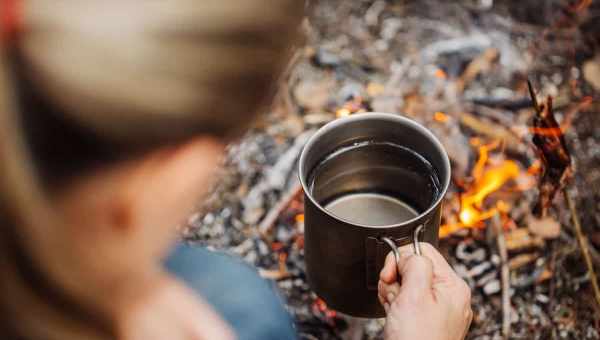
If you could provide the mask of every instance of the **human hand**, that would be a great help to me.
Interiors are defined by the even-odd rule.
[[[470,287],[453,270],[443,257],[434,247],[427,243],[421,243],[422,256],[414,255],[411,244],[400,248],[400,258],[397,270],[395,258],[391,252],[386,258],[385,265],[381,272],[378,288],[380,301],[384,307],[387,313],[384,335],[385,340],[425,339],[430,340],[463,340],[471,324],[472,312],[470,304],[471,296]],[[401,284],[399,283],[398,272],[401,278]]]
[[[231,340],[235,339],[233,332],[208,304],[198,298],[195,294],[182,284],[173,279],[166,277],[148,292],[132,300],[126,305],[122,307],[117,320],[117,338],[121,340],[210,340],[214,339]]]

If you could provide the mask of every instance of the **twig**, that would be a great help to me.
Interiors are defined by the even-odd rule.
[[[510,289],[510,275],[508,263],[508,259],[505,236],[499,214],[495,214],[492,219],[492,224],[495,230],[498,250],[501,260],[501,272],[502,294],[502,308],[503,312],[502,327],[502,332],[504,339],[508,339],[510,335],[511,312]]]
[[[570,211],[572,220],[574,226],[575,232],[581,252],[588,270],[589,278],[591,282],[595,298],[597,305],[600,309],[600,290],[590,254],[588,243],[587,239],[582,230],[579,217],[576,208],[572,199],[566,187],[562,189],[564,197]]]
[[[279,203],[272,208],[263,219],[259,225],[258,230],[263,237],[266,236],[281,214],[289,205],[296,197],[302,191],[302,187],[300,183],[296,183],[295,185],[288,190],[279,202]]]
[[[470,62],[461,76],[456,82],[457,90],[460,93],[464,92],[465,87],[471,83],[479,74],[484,73],[490,70],[494,64],[498,61],[499,57],[499,51],[495,48],[488,48]]]
[[[460,123],[478,134],[484,135],[493,139],[501,140],[505,142],[508,149],[509,148],[518,151],[521,144],[521,141],[509,130],[500,124],[494,123],[489,123],[469,113],[463,112],[460,116]]]
[[[277,269],[276,270],[259,268],[258,271],[260,276],[265,279],[277,281],[292,277],[291,273]]]

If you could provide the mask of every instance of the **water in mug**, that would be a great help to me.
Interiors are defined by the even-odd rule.
[[[439,196],[440,184],[436,170],[429,161],[409,148],[391,143],[370,140],[357,142],[337,150],[328,156],[315,167],[309,176],[309,190],[319,203],[335,216],[352,223],[373,226],[385,226],[399,223],[412,219],[430,207]]]

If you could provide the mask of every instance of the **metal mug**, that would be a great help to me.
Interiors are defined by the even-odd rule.
[[[415,242],[415,251],[419,251],[418,240],[437,246],[441,214],[441,204],[450,182],[450,164],[447,154],[442,145],[431,132],[414,121],[396,114],[380,113],[361,113],[330,122],[317,131],[305,145],[299,160],[299,174],[305,197],[305,258],[308,281],[312,289],[331,308],[351,316],[372,318],[383,317],[385,313],[377,298],[378,277],[389,249]],[[386,156],[374,158],[368,154],[352,157],[339,168],[324,172],[328,185],[311,188],[310,177],[315,169],[330,155],[341,149],[365,141],[379,141],[405,147],[427,160],[437,174],[439,186],[435,196],[428,201],[422,198],[424,189],[418,186],[414,180],[403,181],[397,176],[375,175],[368,177],[369,169],[385,169],[390,159]],[[390,190],[401,190],[421,201],[422,206],[413,218],[402,222],[376,226],[363,223],[357,223],[338,217],[326,209],[322,190],[347,191],[359,191],[370,182]],[[340,180],[338,174],[354,167],[361,167],[366,170],[360,179]]]

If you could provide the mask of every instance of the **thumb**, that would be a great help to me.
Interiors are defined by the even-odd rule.
[[[433,264],[431,260],[424,256],[412,255],[408,257],[402,257],[399,263],[399,270],[401,277],[400,295],[408,295],[417,300],[428,294],[432,294],[433,274]]]
[[[380,273],[380,280],[388,284],[392,284],[397,282],[397,274],[398,270],[395,258],[392,252],[389,252],[385,259],[384,267],[382,269]]]

